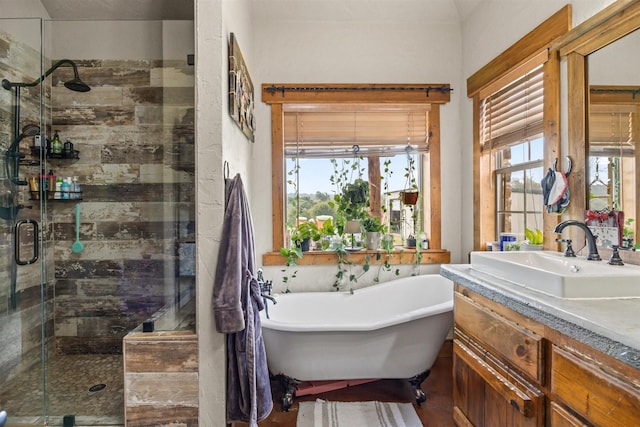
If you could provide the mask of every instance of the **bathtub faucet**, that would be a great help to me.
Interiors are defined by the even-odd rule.
[[[588,254],[586,259],[589,260],[600,261],[601,258],[598,252],[596,242],[596,238],[586,224],[576,220],[567,220],[560,223],[554,228],[554,233],[561,234],[564,229],[568,226],[576,226],[580,228],[584,231],[588,247]]]
[[[262,297],[265,309],[265,314],[267,319],[269,319],[267,300],[269,300],[275,305],[277,302],[275,298],[271,294],[272,285],[272,281],[265,281],[263,277],[263,271],[260,267],[257,272],[257,282],[259,286],[260,290],[260,296]]]

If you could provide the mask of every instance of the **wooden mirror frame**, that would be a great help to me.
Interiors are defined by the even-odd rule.
[[[640,28],[640,0],[618,0],[579,25],[552,43],[551,48],[559,51],[560,57],[566,57],[567,69],[567,129],[568,147],[567,154],[571,157],[574,166],[569,181],[569,188],[572,200],[564,214],[564,218],[583,220],[587,201],[587,187],[588,181],[586,171],[588,145],[589,89],[587,56],[601,48]],[[640,265],[640,252],[626,254],[625,257],[629,261]],[[582,236],[579,232],[569,237],[575,241]]]

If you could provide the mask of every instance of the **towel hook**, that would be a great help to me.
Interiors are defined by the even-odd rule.
[[[568,164],[567,169],[564,173],[566,177],[567,176],[568,177],[572,170],[572,161],[570,157],[568,156],[566,156],[567,164]],[[558,171],[558,162],[559,160],[556,156],[554,163],[554,168],[552,168],[556,171]]]
[[[224,177],[225,179],[229,179],[230,174],[230,170],[228,161],[225,161],[223,165],[224,173]]]

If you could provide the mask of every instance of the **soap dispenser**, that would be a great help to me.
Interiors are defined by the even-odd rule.
[[[62,142],[59,137],[59,131],[56,130],[52,141],[51,144],[51,150],[52,154],[62,154],[63,146]]]

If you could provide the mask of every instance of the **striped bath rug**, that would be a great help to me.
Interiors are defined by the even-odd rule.
[[[411,403],[397,403],[373,401],[369,402],[331,402],[318,399],[314,402],[300,402],[297,420],[297,427],[423,427]]]

